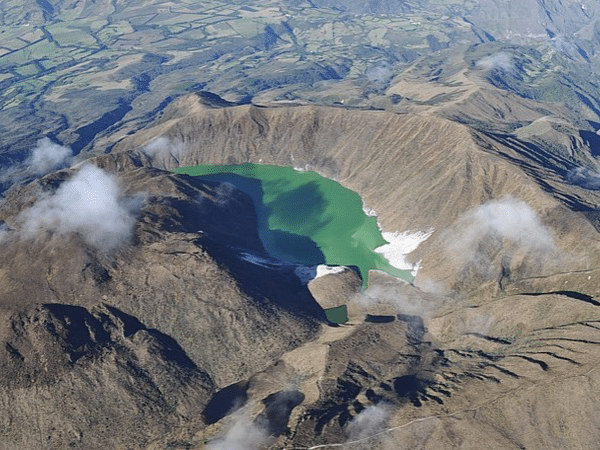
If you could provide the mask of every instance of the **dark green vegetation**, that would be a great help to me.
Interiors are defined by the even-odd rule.
[[[342,305],[337,307],[324,310],[326,314],[328,320],[333,323],[340,324],[348,322],[348,311],[346,305]]]
[[[272,165],[244,164],[218,166],[204,165],[183,167],[173,170],[177,173],[199,176],[207,180],[230,183],[251,196],[256,206],[260,227],[259,234],[266,250],[273,257],[294,263],[313,265],[321,264],[358,266],[366,286],[369,269],[377,269],[409,281],[413,279],[409,271],[396,269],[381,255],[372,250],[386,243],[378,227],[376,218],[367,216],[362,209],[362,201],[359,195],[334,181],[323,177],[312,171],[297,171],[292,168]]]

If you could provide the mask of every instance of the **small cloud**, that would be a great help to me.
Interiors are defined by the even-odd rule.
[[[205,446],[206,450],[257,450],[263,446],[268,440],[268,434],[264,427],[251,421],[245,409],[237,412],[232,415],[231,420],[222,435],[210,442]]]
[[[442,280],[438,280],[430,277],[422,276],[418,276],[415,280],[415,285],[424,292],[436,295],[444,295],[448,293],[448,288]]]
[[[500,52],[485,57],[476,62],[476,66],[479,68],[487,71],[500,69],[506,72],[511,73],[515,72],[515,65],[512,56],[504,52]]]
[[[400,281],[396,284],[379,284],[371,283],[365,291],[355,294],[351,299],[351,306],[362,313],[380,314],[389,315],[404,314],[418,316],[424,318],[428,318],[439,306],[438,302],[423,298],[417,291],[412,288],[404,286]]]
[[[147,156],[151,157],[155,157],[160,154],[167,152],[171,144],[168,138],[162,136],[155,139],[141,149]]]
[[[475,311],[469,311],[457,320],[457,326],[462,325],[463,331],[465,333],[474,333],[484,335],[489,334],[490,330],[497,325],[498,322],[495,317]]]
[[[31,173],[35,175],[43,175],[53,171],[70,165],[73,157],[71,149],[53,142],[48,138],[38,140],[37,145],[32,151],[32,153],[25,162],[26,169]]]
[[[149,158],[153,164],[157,164],[166,167],[178,166],[182,160],[184,153],[185,155],[183,143],[173,141],[163,136],[156,138],[142,148],[142,152]]]
[[[21,223],[20,232],[26,238],[32,238],[44,229],[61,234],[76,232],[81,234],[87,243],[104,250],[110,250],[132,237],[135,221],[135,215],[141,206],[141,198],[123,199],[120,194],[119,184],[115,177],[92,165],[84,165],[70,180],[66,181],[53,193],[42,198],[30,208],[22,212],[16,220]]]
[[[539,268],[549,263],[556,263],[559,254],[551,230],[543,224],[539,216],[525,202],[509,197],[488,202],[464,214],[451,229],[443,234],[444,248],[456,266],[465,271],[464,275],[482,277],[497,276],[499,270],[509,271],[513,260],[526,263],[529,268]],[[501,268],[494,263],[498,256],[502,257]]]
[[[509,197],[503,199],[491,201],[484,204],[467,213],[460,219],[456,228],[458,232],[453,241],[448,243],[450,247],[464,254],[471,254],[477,251],[477,246],[483,239],[496,237],[509,240],[529,249],[544,250],[554,249],[555,245],[552,233],[541,221],[539,217],[525,202]]]
[[[29,177],[45,175],[55,170],[70,166],[73,161],[72,149],[53,142],[47,137],[37,141],[37,145],[23,162],[16,164],[0,172],[0,184],[12,184],[23,180]]]
[[[429,289],[424,289],[421,282],[417,287],[386,274],[380,274],[377,278],[372,276],[366,289],[351,296],[348,302],[348,310],[351,317],[363,317],[367,314],[374,315],[393,316],[400,315],[417,317],[426,322],[443,307],[445,300],[444,296],[447,292],[443,285],[439,286],[432,281],[425,283]],[[423,283],[422,274],[416,277]]]
[[[571,184],[575,185],[591,190],[600,190],[600,173],[591,170],[583,167],[579,167],[569,171],[567,174],[567,181]]]
[[[386,62],[382,62],[371,66],[366,69],[365,74],[369,82],[377,84],[386,84],[394,77],[395,73],[392,67]]]
[[[391,410],[390,406],[382,403],[375,405],[371,405],[362,411],[350,421],[346,428],[346,432],[350,441],[361,439],[371,436],[383,430],[385,427],[389,418]]]

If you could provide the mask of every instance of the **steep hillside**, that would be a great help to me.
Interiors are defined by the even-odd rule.
[[[90,218],[79,216],[82,222],[67,222],[68,202],[82,203],[68,193],[96,183],[103,172],[85,166],[76,171],[62,171],[12,191],[3,204],[1,275],[2,371],[0,382],[5,432],[2,437],[2,448],[103,448],[141,448],[150,440],[187,427],[202,426],[201,412],[214,391],[269,366],[285,352],[312,338],[326,315],[296,276],[293,264],[272,270],[243,261],[239,252],[263,253],[257,234],[254,207],[246,195],[229,189],[225,198],[221,185],[196,182],[189,178],[138,167],[132,159],[108,156],[95,162],[106,170],[119,175],[119,186],[125,203],[114,204],[114,209],[130,204],[135,220],[132,232],[106,250],[119,226],[115,211],[107,210],[110,229],[89,210]],[[95,193],[102,201],[111,194],[105,189]],[[62,211],[58,223],[54,213],[57,209]],[[95,221],[88,228],[84,219]]]
[[[132,152],[142,163],[165,169],[189,164],[259,162],[287,165],[314,170],[360,192],[367,208],[375,210],[385,232],[435,231],[409,258],[421,265],[414,287],[376,276],[366,293],[352,295],[351,281],[331,278],[332,289],[347,293],[352,321],[333,338],[325,330],[319,341],[290,353],[298,356],[283,360],[311,377],[300,382],[300,388],[308,397],[290,423],[291,434],[282,434],[273,444],[276,449],[295,444],[303,448],[319,442],[358,442],[344,445],[353,448],[410,448],[426,439],[431,448],[477,448],[484,435],[493,448],[562,448],[572,438],[555,436],[564,429],[590,443],[598,439],[588,419],[547,422],[566,413],[556,410],[556,401],[569,409],[553,386],[568,382],[574,406],[590,396],[594,388],[581,385],[581,376],[596,377],[595,327],[600,286],[595,263],[600,255],[592,211],[597,208],[597,194],[573,182],[567,175],[577,165],[574,159],[522,140],[523,134],[482,131],[430,114],[417,115],[318,107],[260,108],[249,106],[214,108],[207,106],[194,95],[176,102],[149,128],[123,141],[115,152]],[[405,332],[412,349],[385,348],[385,336],[392,327],[414,323]],[[352,432],[363,412],[382,419],[366,431]],[[531,416],[530,406],[516,406],[524,392],[546,412]],[[314,295],[328,296],[325,277]],[[590,401],[585,416],[594,417],[598,405]],[[302,354],[313,354],[313,363],[299,363]],[[267,390],[250,397],[250,404],[273,390]],[[365,342],[377,342],[377,350],[364,350]],[[515,429],[528,416],[530,427]],[[409,354],[413,356],[401,363],[394,358]],[[209,429],[198,436],[215,436]],[[336,287],[341,282],[349,283],[347,288]]]
[[[594,442],[596,402],[592,400],[598,360],[595,337],[600,286],[596,268],[599,254],[595,217],[597,193],[580,180],[593,180],[593,172],[575,171],[576,159],[531,142],[530,137],[550,129],[564,137],[576,127],[547,128],[542,120],[511,133],[477,129],[431,113],[409,114],[310,106],[286,107],[226,106],[195,94],[175,101],[150,127],[126,138],[111,153],[8,189],[0,214],[4,251],[0,259],[4,353],[4,404],[19,404],[8,416],[3,437],[6,446],[34,445],[131,448],[231,448],[238,434],[256,436],[246,448],[306,448],[318,443],[377,448],[428,442],[431,448],[476,448],[484,435],[494,448],[562,448],[577,435],[580,442]],[[385,232],[433,232],[408,258],[420,266],[414,287],[374,271],[368,290],[357,293],[357,280],[342,271],[307,284],[317,269],[280,262],[258,264],[246,255],[266,256],[257,234],[255,209],[249,198],[229,185],[209,183],[163,170],[190,164],[240,162],[272,163],[314,170],[357,191],[377,215]],[[345,326],[326,326],[323,307],[347,303],[351,320]],[[62,393],[65,373],[73,379],[67,394],[49,395],[33,409],[31,401],[47,389]],[[100,430],[115,419],[91,423],[94,416],[122,418],[109,436]],[[36,418],[37,435],[11,424]],[[100,197],[81,210],[75,193]],[[569,416],[570,405],[583,405],[586,419]],[[131,410],[115,410],[115,403],[130,397]],[[98,405],[87,400],[91,392],[110,401]],[[569,386],[569,403],[565,402],[557,385]],[[65,397],[81,415],[65,410]],[[145,374],[143,388],[132,374]],[[578,150],[582,155],[590,149],[582,143]],[[44,419],[53,409],[55,420]],[[532,404],[519,403],[527,395]]]

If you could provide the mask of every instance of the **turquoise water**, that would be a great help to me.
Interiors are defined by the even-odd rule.
[[[259,222],[259,235],[266,251],[273,257],[294,263],[312,265],[320,264],[357,266],[363,278],[363,285],[366,286],[369,269],[377,269],[408,281],[414,280],[409,271],[395,268],[379,253],[374,252],[375,248],[387,243],[382,236],[375,217],[366,216],[362,208],[362,201],[359,195],[336,182],[309,171],[297,171],[292,168],[270,165],[242,164],[238,165],[202,165],[177,168],[173,172],[201,177],[209,181],[229,182],[252,197],[255,205]]]

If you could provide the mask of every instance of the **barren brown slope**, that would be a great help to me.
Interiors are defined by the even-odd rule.
[[[195,164],[224,164],[250,162],[285,165],[310,169],[340,182],[362,195],[366,207],[375,210],[385,231],[445,229],[466,211],[488,200],[510,195],[526,202],[543,216],[565,216],[565,220],[586,227],[584,217],[568,211],[557,199],[563,200],[576,190],[578,198],[587,200],[591,206],[596,202],[595,193],[572,187],[553,170],[545,165],[551,163],[551,153],[519,141],[517,137],[506,135],[504,140],[477,132],[467,126],[433,115],[396,114],[382,111],[362,111],[323,107],[261,108],[253,106],[213,109],[204,107],[197,97],[192,95],[178,101],[151,127],[123,141],[116,151],[134,151],[144,163],[163,168]],[[164,146],[164,151],[150,158],[140,149],[162,135],[172,144]],[[540,184],[543,177],[554,176],[551,190]],[[570,247],[578,245],[576,239],[568,243]]]
[[[376,283],[364,313],[389,314],[390,308],[423,316],[429,333],[417,338],[415,357],[424,364],[397,370],[396,377],[415,376],[419,381],[408,397],[420,400],[401,404],[390,417],[386,431],[343,446],[355,448],[480,448],[483,439],[493,448],[584,448],[598,439],[593,421],[599,407],[594,397],[598,360],[596,328],[599,288],[597,231],[584,214],[573,210],[572,198],[595,208],[595,194],[569,184],[531,148],[514,136],[501,136],[476,132],[464,125],[431,115],[399,115],[383,112],[311,107],[283,108],[242,107],[219,109],[204,108],[193,96],[176,103],[154,126],[120,143],[119,151],[134,151],[141,160],[160,167],[206,163],[264,162],[313,169],[356,190],[364,197],[366,207],[376,210],[385,231],[436,230],[411,256],[423,266],[415,282],[425,288],[437,287],[438,296],[430,297],[413,288],[396,288]],[[366,406],[399,400],[380,386],[394,386],[394,377],[381,369],[389,357],[367,352],[369,360],[360,359],[364,352],[351,338],[340,337],[341,355],[328,350],[318,402],[306,407],[302,420],[289,426],[298,433],[274,446],[308,446],[323,438],[330,443],[352,440],[344,433],[346,423]],[[539,215],[542,224],[551,230],[557,246],[542,258],[494,239],[480,248],[487,264],[484,271],[450,250],[447,241],[460,237],[463,214],[486,201],[510,196],[525,202]],[[168,137],[172,147],[152,160],[140,149],[159,136]],[[582,416],[568,416],[575,405],[586,405]],[[569,390],[568,400],[561,389],[563,385]],[[553,184],[543,184],[545,173]]]
[[[119,175],[125,194],[145,193],[132,242],[111,253],[98,252],[77,234],[42,233],[33,240],[13,234],[0,258],[5,372],[2,399],[6,411],[12,401],[20,405],[6,423],[5,445],[60,448],[66,443],[82,447],[203,448],[203,442],[227,431],[227,410],[209,419],[199,410],[226,397],[229,388],[248,401],[250,416],[270,430],[272,448],[302,448],[339,443],[350,448],[480,448],[484,438],[491,448],[561,448],[598,441],[595,400],[600,286],[597,231],[585,215],[571,209],[574,199],[595,206],[595,196],[564,182],[515,136],[484,133],[441,117],[319,107],[273,108],[243,107],[207,108],[193,95],[175,102],[153,126],[124,140],[116,153],[92,159],[93,164]],[[348,292],[352,322],[340,329],[318,327],[324,314],[289,264],[272,270],[245,262],[239,251],[262,252],[250,198],[231,189],[225,202],[218,186],[160,170],[186,164],[246,162],[250,161],[311,168],[361,193],[367,207],[376,210],[385,231],[435,231],[410,257],[422,265],[414,287],[375,273],[368,292],[351,296],[353,281],[340,278],[319,279],[317,292]],[[509,195],[526,203],[552,235],[556,246],[541,253],[493,236],[478,243],[475,260],[447,245],[467,231],[471,208]],[[10,230],[18,229],[18,214],[74,176],[72,168],[13,189],[2,206],[0,218]],[[390,408],[383,422],[365,434],[352,433],[350,422],[367,408],[386,403]],[[57,398],[67,398],[83,416],[121,417],[120,425],[107,436],[100,431],[107,423],[79,422]],[[276,421],[268,405],[294,397]],[[149,391],[140,391],[132,374],[143,373]],[[86,389],[107,399],[102,405],[87,401]],[[137,406],[124,412],[117,407],[124,397]],[[143,148],[160,136],[170,139],[166,145]],[[34,412],[35,391],[48,394]],[[576,405],[584,405],[580,416],[568,416]],[[13,424],[23,420],[31,425],[18,431]],[[133,424],[138,419],[145,423],[140,432]],[[569,387],[568,399],[559,386]],[[68,436],[56,430],[74,429]],[[544,185],[544,172],[553,177]]]
[[[448,223],[467,208],[490,198],[490,189],[482,185],[491,182],[481,174],[495,171],[493,183],[498,183],[496,195],[513,190],[527,196],[527,190],[537,191],[537,187],[509,165],[491,155],[485,155],[473,140],[472,131],[464,125],[432,115],[397,114],[380,111],[360,111],[325,107],[265,108],[251,106],[217,109],[204,108],[195,96],[189,96],[174,104],[155,125],[123,141],[114,151],[137,150],[159,136],[167,137],[174,146],[148,162],[154,166],[164,168],[196,164],[223,164],[258,162],[308,168],[341,182],[362,195],[367,207],[376,209],[385,229],[420,229]],[[415,205],[419,205],[419,215],[414,214]]]
[[[41,232],[31,238],[19,232],[18,214],[41,198],[49,196],[76,171],[68,169],[15,189],[3,204],[2,219],[11,231],[4,235],[1,266],[0,325],[1,352],[0,399],[3,432],[0,436],[0,448],[141,448],[155,438],[172,436],[175,431],[183,436],[204,426],[201,413],[215,390],[265,369],[285,352],[314,337],[325,315],[294,274],[293,265],[274,272],[239,260],[236,251],[263,251],[256,233],[256,219],[253,205],[247,195],[230,190],[226,203],[219,197],[217,184],[206,184],[160,171],[138,167],[132,158],[107,156],[95,162],[112,173],[118,172],[126,195],[142,194],[146,197],[138,216],[133,240],[105,253],[86,242],[80,233]]]

